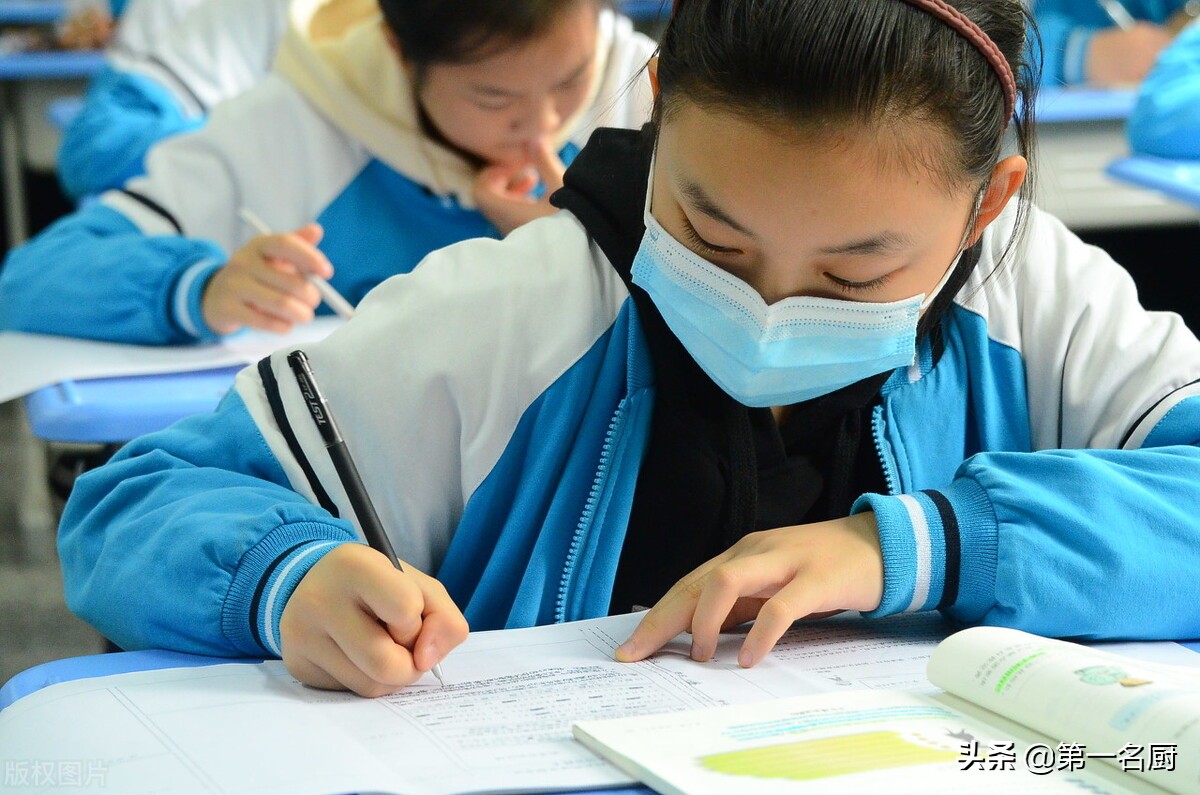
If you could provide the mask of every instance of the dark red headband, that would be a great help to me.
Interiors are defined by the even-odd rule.
[[[941,20],[972,43],[986,58],[1000,81],[1004,92],[1006,105],[1004,120],[1006,127],[1015,112],[1017,95],[1016,80],[1007,59],[992,39],[972,20],[956,8],[943,0],[903,0],[911,5],[928,12]]]
[[[1006,106],[1004,119],[1006,127],[1015,112],[1017,96],[1016,81],[1012,70],[1006,58],[994,41],[970,18],[944,0],[902,0],[909,4],[936,17],[973,44],[986,58],[1000,82],[1004,93]],[[678,11],[684,0],[674,0],[673,13]]]

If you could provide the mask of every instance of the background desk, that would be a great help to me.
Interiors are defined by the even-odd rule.
[[[50,24],[56,22],[65,15],[67,7],[67,0],[0,0],[0,25],[35,25]]]
[[[1154,157],[1139,156],[1123,158],[1112,163],[1107,170],[1108,175],[1124,182],[1157,191],[1170,198],[1193,207],[1193,217],[1200,212],[1200,161],[1171,160]]]
[[[1039,204],[1076,230],[1098,230],[1178,224],[1195,220],[1195,214],[1151,191],[1113,181],[1106,173],[1107,166],[1115,159],[1129,155],[1124,125],[1137,100],[1134,91],[1058,90],[1041,91],[1035,115],[1039,135],[1037,186]]]
[[[242,365],[220,369],[159,375],[112,378],[63,382],[40,390],[26,397],[25,408],[34,436],[48,442],[112,444],[122,443],[141,435],[160,430],[187,416],[212,411],[232,384]]]

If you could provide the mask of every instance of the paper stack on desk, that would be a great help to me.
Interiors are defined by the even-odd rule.
[[[310,343],[324,338],[345,323],[341,319],[322,317],[285,335],[248,331],[225,338],[219,342],[186,346],[151,346],[129,345],[72,338],[0,331],[0,402],[17,398],[61,381],[197,371],[252,364],[277,349]]]
[[[703,664],[688,660],[688,639],[682,636],[648,662],[617,664],[611,656],[640,620],[637,614],[528,629],[474,633],[443,662],[447,687],[428,677],[396,695],[372,700],[303,687],[277,662],[141,672],[56,684],[20,699],[0,713],[0,771],[34,763],[49,771],[86,761],[97,792],[245,793],[309,793],[380,792],[404,794],[565,791],[624,785],[634,780],[572,739],[571,722],[773,701],[798,695],[886,688],[933,692],[924,674],[929,654],[950,629],[934,614],[869,621],[847,617],[796,626],[765,662],[746,671],[735,664],[742,635],[725,636],[715,659]],[[1173,646],[1185,658],[1194,653]]]

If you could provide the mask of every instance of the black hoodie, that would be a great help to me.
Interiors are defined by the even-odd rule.
[[[552,196],[553,205],[573,212],[625,282],[635,304],[655,367],[655,404],[649,443],[640,472],[610,608],[611,613],[627,612],[634,605],[653,605],[680,577],[721,552],[749,532],[844,517],[859,494],[886,491],[881,465],[872,440],[871,413],[888,372],[795,406],[781,427],[768,409],[748,408],[727,395],[703,372],[671,332],[646,292],[632,282],[631,268],[644,233],[643,211],[653,142],[648,127],[642,131],[598,129],[566,173],[563,187]]]

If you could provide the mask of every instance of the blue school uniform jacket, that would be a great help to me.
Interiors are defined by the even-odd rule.
[[[288,0],[197,0],[166,2],[159,0],[142,0],[122,19],[105,69],[91,81],[82,110],[65,132],[58,152],[58,173],[65,192],[76,200],[118,187],[144,172],[144,159],[150,148],[160,140],[199,128],[214,105],[251,87],[268,73],[279,40],[285,28]]]
[[[927,340],[913,363],[892,373],[873,412],[873,441],[888,489],[860,497],[854,509],[875,511],[884,555],[885,591],[876,615],[940,608],[961,621],[1012,626],[1052,636],[1194,638],[1200,626],[1200,344],[1176,315],[1143,311],[1130,277],[1101,250],[1085,245],[1053,218],[1033,209],[1031,234],[1014,264],[995,270],[1013,228],[1013,207],[982,236],[980,262],[941,320],[940,356]],[[642,321],[628,285],[577,215],[567,210],[524,226],[501,241],[476,239],[433,253],[411,274],[391,278],[368,295],[351,323],[306,350],[397,552],[407,563],[438,575],[475,630],[598,617],[607,611],[659,388]],[[68,604],[124,648],[162,647],[212,654],[280,654],[279,616],[298,582],[326,552],[359,538],[354,516],[281,351],[244,372],[216,411],[130,443],[110,463],[80,478],[64,513],[59,539]],[[630,163],[589,159],[603,133],[580,155],[602,192]],[[619,245],[630,260],[641,229]],[[622,201],[640,211],[640,197]]]
[[[148,173],[51,226],[35,239],[11,253],[0,274],[0,328],[143,344],[184,343],[214,339],[201,314],[201,296],[209,278],[257,232],[239,218],[239,208],[248,208],[276,230],[293,230],[316,220],[326,229],[320,247],[336,269],[330,283],[353,303],[390,275],[409,271],[430,251],[470,237],[498,235],[473,202],[476,168],[457,153],[426,136],[406,74],[387,41],[376,3],[359,3],[364,15],[348,20],[344,35],[314,39],[309,32],[323,0],[295,0],[291,7],[291,27],[282,41],[273,73],[249,91],[218,106],[203,130],[161,142],[148,156]],[[650,115],[649,78],[639,73],[656,46],[623,17],[603,9],[598,28],[597,63],[589,100],[561,134],[562,153],[568,160],[596,126],[639,127]]]
[[[1130,144],[1135,152],[1169,158],[1200,159],[1200,23],[1193,23],[1181,33],[1177,40],[1161,55],[1154,69],[1142,85],[1136,107],[1128,122]]]
[[[1040,55],[1043,59],[1042,85],[1076,85],[1086,82],[1085,63],[1087,50],[1096,31],[1114,27],[1114,22],[1096,0],[1035,0],[1032,9],[1041,39]],[[1136,19],[1162,24],[1186,4],[1186,0],[1122,0],[1122,4]],[[1031,37],[1031,45],[1036,40]]]

